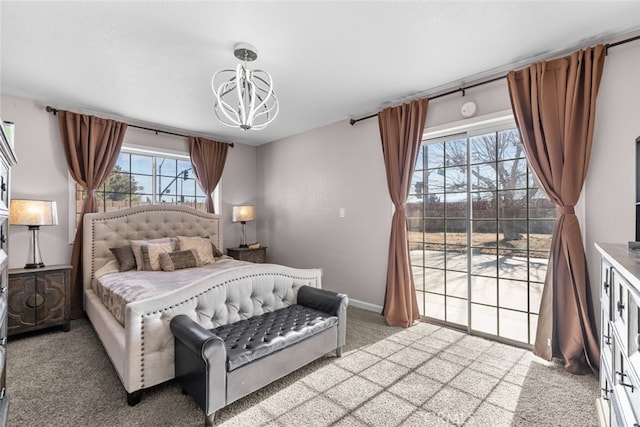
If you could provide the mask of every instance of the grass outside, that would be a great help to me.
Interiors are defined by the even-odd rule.
[[[509,249],[516,250],[527,250],[539,252],[548,252],[551,244],[551,234],[523,234],[521,239],[517,240],[504,240],[504,235],[501,233],[473,233],[472,238],[472,246],[481,250]],[[408,236],[411,250],[422,249],[423,241],[426,249],[433,250],[444,250],[445,246],[445,234],[446,236],[446,245],[467,245],[467,233],[425,233],[409,231]]]

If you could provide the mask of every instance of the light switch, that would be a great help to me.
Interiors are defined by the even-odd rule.
[[[339,211],[339,216],[340,218],[344,218],[345,216],[345,208],[340,208]]]

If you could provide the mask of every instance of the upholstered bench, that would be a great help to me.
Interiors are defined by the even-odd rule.
[[[175,373],[183,391],[191,396],[199,407],[205,412],[205,426],[213,425],[216,411],[290,373],[334,350],[339,358],[346,338],[346,311],[349,298],[345,295],[307,286],[301,286],[298,290],[296,304],[207,330],[184,314],[173,317],[170,327],[175,337]]]

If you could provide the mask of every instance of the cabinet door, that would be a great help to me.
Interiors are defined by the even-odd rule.
[[[36,279],[34,275],[14,276],[10,280],[9,293],[8,328],[10,332],[15,329],[19,329],[23,327],[30,327],[36,325],[36,315],[35,308],[44,302],[42,297],[38,298],[35,291],[36,285]]]
[[[8,189],[9,183],[8,181],[9,177],[9,169],[4,161],[0,160],[0,211],[7,211],[9,206],[9,193]]]
[[[65,272],[50,272],[37,275],[35,292],[37,300],[43,302],[35,308],[35,315],[37,324],[41,326],[51,324],[59,324],[65,320]]]

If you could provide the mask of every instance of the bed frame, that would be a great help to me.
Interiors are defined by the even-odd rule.
[[[142,390],[175,378],[174,341],[169,325],[172,318],[179,314],[186,314],[204,327],[211,328],[215,324],[216,309],[223,303],[235,283],[242,280],[261,281],[275,287],[284,282],[291,286],[292,280],[296,290],[303,285],[321,288],[321,269],[297,269],[274,264],[253,264],[222,271],[211,277],[160,296],[127,304],[125,312],[125,327],[121,325],[102,303],[92,287],[94,272],[114,258],[108,248],[127,245],[130,240],[151,239],[163,237],[188,236],[210,236],[217,248],[223,249],[221,216],[180,206],[163,204],[136,207],[108,213],[87,214],[84,218],[83,251],[83,279],[84,309],[114,366],[127,393],[128,404],[133,405],[140,401]],[[282,301],[286,305],[295,303],[296,295],[292,295],[289,301]]]

